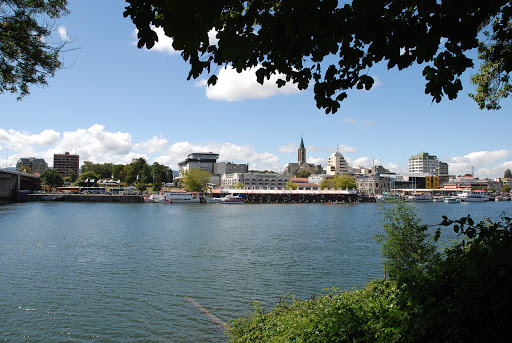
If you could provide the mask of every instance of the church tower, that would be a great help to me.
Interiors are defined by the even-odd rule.
[[[305,149],[302,136],[301,137],[301,141],[300,146],[298,150],[298,163],[299,167],[304,163],[306,163],[306,149]]]

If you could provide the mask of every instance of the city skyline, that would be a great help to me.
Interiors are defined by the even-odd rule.
[[[255,81],[252,70],[238,75],[232,69],[220,69],[218,86],[205,88],[205,76],[187,82],[188,66],[170,46],[169,39],[163,36],[151,51],[136,49],[135,26],[122,15],[125,3],[106,3],[93,0],[85,2],[70,2],[71,15],[59,20],[57,33],[63,41],[69,39],[69,51],[63,54],[65,69],[59,71],[44,89],[32,87],[30,95],[18,102],[15,95],[0,94],[2,121],[0,128],[0,167],[14,167],[18,159],[24,157],[42,157],[52,166],[53,155],[67,152],[80,154],[80,160],[98,163],[130,163],[133,158],[143,157],[150,163],[157,161],[177,170],[178,163],[194,152],[212,151],[220,154],[219,161],[249,163],[250,169],[283,171],[288,163],[295,161],[302,134],[308,152],[307,163],[326,165],[328,157],[339,149],[350,166],[372,167],[373,161],[396,173],[407,172],[409,157],[426,151],[449,165],[450,174],[463,175],[474,171],[475,177],[502,177],[505,170],[512,168],[512,150],[506,130],[512,125],[510,98],[503,101],[501,111],[482,111],[466,94],[474,90],[469,81],[470,73],[463,74],[464,89],[454,101],[445,99],[438,104],[425,94],[421,67],[416,66],[404,71],[387,70],[385,65],[377,65],[368,71],[377,80],[371,91],[352,90],[337,113],[328,115],[316,108],[311,89],[300,91],[291,85],[279,89],[270,83],[260,86]]]

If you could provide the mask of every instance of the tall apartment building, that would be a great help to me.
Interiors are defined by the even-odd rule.
[[[409,160],[409,173],[428,173],[438,175],[439,171],[439,161],[436,156],[430,155],[426,152],[422,152],[417,155],[411,156]]]
[[[53,168],[57,170],[63,178],[69,176],[69,171],[72,170],[78,177],[79,173],[79,155],[70,154],[68,151],[63,154],[54,154],[54,161]]]
[[[27,166],[32,170],[32,172],[41,174],[42,172],[48,168],[48,164],[47,163],[44,159],[32,157],[28,157],[30,158],[21,158],[17,161],[16,168],[18,170],[22,170],[22,167]]]
[[[337,151],[337,152],[331,155],[328,159],[328,161],[326,173],[330,175],[335,175],[348,174],[349,172],[349,167],[347,163],[342,154]]]

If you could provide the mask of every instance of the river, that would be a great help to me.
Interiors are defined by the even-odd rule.
[[[314,204],[245,204],[241,205],[197,204],[179,205],[155,204],[76,203],[39,202],[0,206],[0,340],[12,342],[103,342],[112,341],[135,342],[223,342],[227,340],[221,327],[213,321],[213,316],[225,322],[252,313],[251,302],[258,301],[269,310],[285,292],[303,298],[325,293],[327,288],[351,289],[383,275],[380,247],[371,237],[383,231],[379,222],[381,205],[373,203],[336,205]],[[425,224],[439,223],[443,214],[454,220],[470,213],[474,219],[487,218],[498,219],[501,212],[512,213],[512,202],[455,203],[419,203],[415,205]],[[190,299],[209,311],[210,317],[201,311]]]

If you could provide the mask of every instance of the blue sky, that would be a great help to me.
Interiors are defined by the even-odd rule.
[[[450,164],[450,174],[470,173],[473,166],[477,177],[502,177],[505,169],[512,168],[512,146],[509,133],[512,122],[510,99],[503,101],[501,111],[481,111],[466,94],[474,90],[468,79],[475,70],[466,73],[463,79],[464,89],[454,101],[444,100],[438,104],[424,93],[425,82],[421,74],[422,66],[416,66],[404,71],[389,70],[383,65],[376,65],[368,73],[376,78],[376,84],[371,91],[351,91],[338,113],[327,115],[315,105],[312,89],[300,92],[291,85],[279,90],[271,84],[260,87],[251,71],[239,76],[229,70],[220,69],[218,85],[207,89],[204,85],[205,76],[196,80],[186,81],[189,67],[164,39],[150,51],[136,48],[135,26],[123,15],[124,1],[70,0],[71,14],[55,23],[62,38],[70,37],[69,50],[62,55],[66,68],[59,71],[45,88],[32,87],[30,95],[18,102],[15,95],[0,94],[0,167],[15,165],[20,157],[41,157],[52,166],[54,153],[78,152],[81,161],[128,163],[134,158],[143,157],[150,163],[157,161],[174,169],[189,153],[207,151],[220,153],[220,161],[248,163],[251,169],[283,171],[287,163],[297,161],[297,150],[302,134],[307,150],[307,161],[325,166],[328,158],[338,148],[352,167],[381,164],[396,172],[406,172],[409,157],[420,152],[427,152]]]

